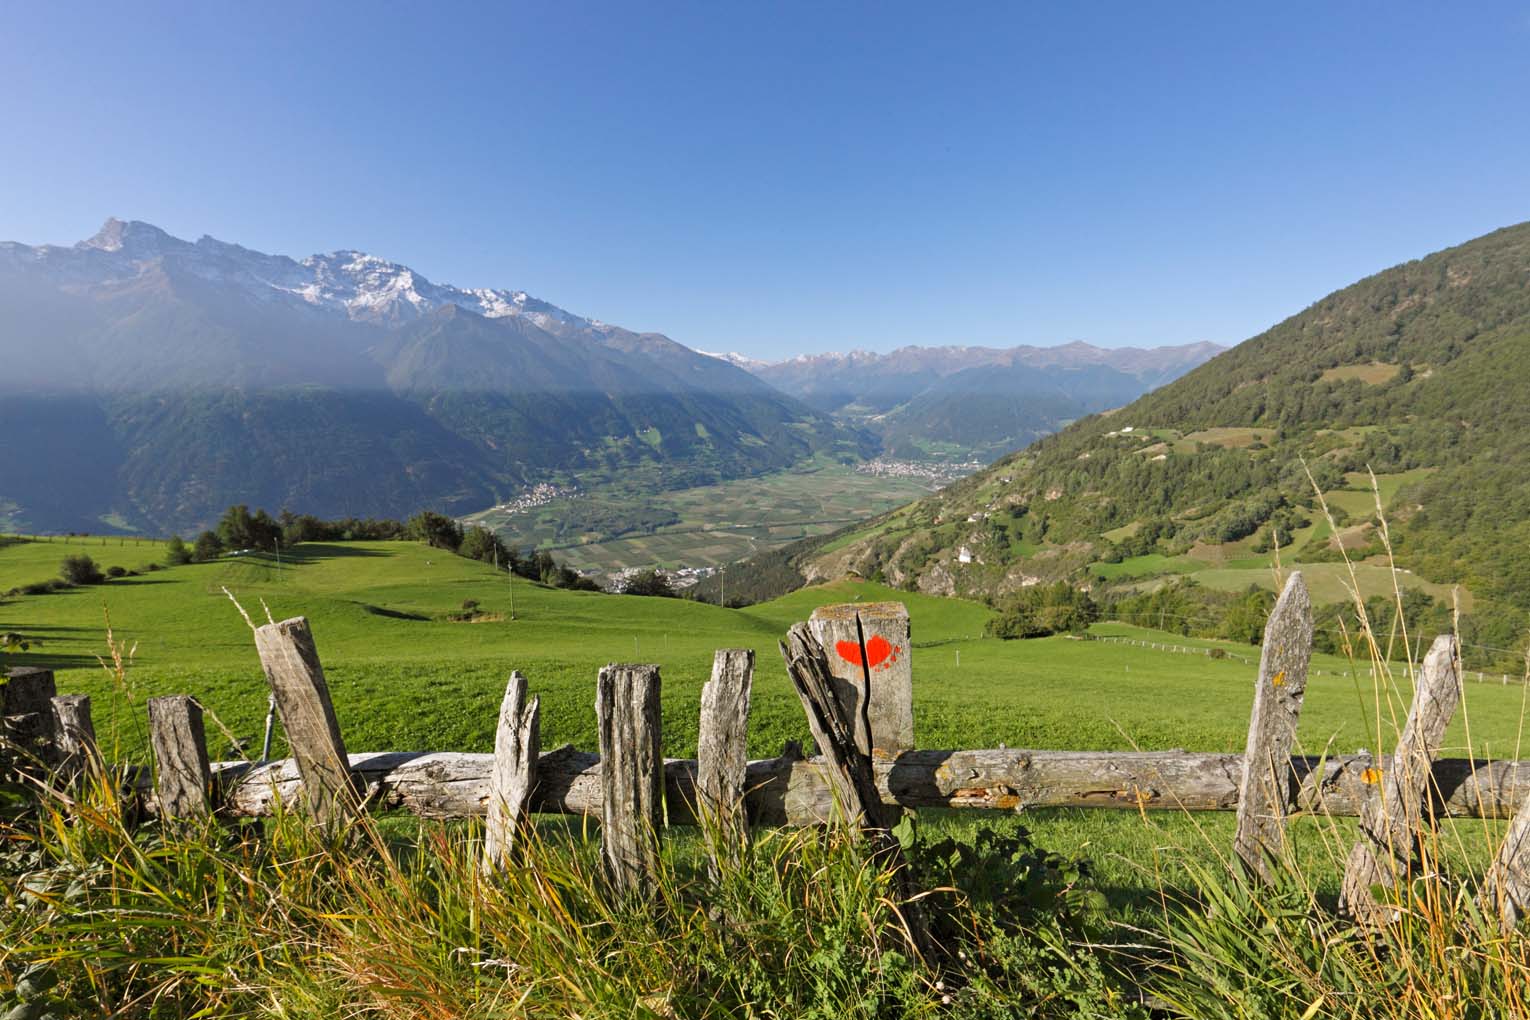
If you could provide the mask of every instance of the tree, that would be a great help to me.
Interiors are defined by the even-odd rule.
[[[984,629],[988,635],[1005,639],[1040,637],[1067,631],[1081,631],[1099,618],[1099,608],[1087,591],[1076,589],[1064,581],[1049,586],[1024,589],[1001,604],[999,614],[988,621]]]
[[[105,580],[104,574],[89,555],[77,554],[64,557],[59,574],[65,582],[76,585],[89,585],[101,583]]]
[[[223,547],[221,540],[215,532],[208,530],[201,533],[198,537],[193,548],[192,559],[196,562],[206,562],[214,560],[221,554]]]
[[[220,520],[217,529],[218,537],[225,549],[247,549],[252,548],[272,550],[281,536],[281,526],[262,509],[252,514],[247,505],[237,504],[229,507]]]
[[[460,548],[464,537],[462,528],[455,520],[445,515],[432,511],[423,511],[410,518],[408,522],[408,536],[417,541],[423,541],[433,547],[455,552]]]
[[[1229,606],[1223,615],[1220,626],[1221,635],[1230,640],[1257,646],[1262,639],[1263,630],[1275,600],[1273,593],[1257,588],[1251,588],[1243,597]]]
[[[166,546],[166,563],[171,566],[177,566],[189,563],[192,559],[192,553],[179,534],[171,537]]]
[[[466,558],[504,565],[511,565],[511,557],[509,552],[497,536],[487,528],[475,525],[465,529],[457,554]]]
[[[225,548],[236,550],[254,547],[253,522],[248,506],[243,504],[229,506],[219,521],[216,529],[221,545]]]
[[[674,598],[679,596],[671,584],[667,575],[658,570],[651,569],[635,574],[628,578],[622,589],[623,593],[631,595]]]

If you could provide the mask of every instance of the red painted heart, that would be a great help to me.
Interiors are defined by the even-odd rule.
[[[894,650],[886,639],[879,635],[874,635],[867,643],[866,652],[869,666],[875,667],[885,661]],[[850,641],[838,641],[835,649],[842,658],[853,665],[860,666],[862,662],[859,643]]]

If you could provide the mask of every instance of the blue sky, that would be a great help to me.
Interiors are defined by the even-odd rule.
[[[457,285],[518,287],[574,311],[703,347],[768,355],[913,343],[1046,344],[1082,339],[1108,346],[1241,340],[1365,274],[1530,217],[1530,3],[1417,4],[1350,1],[1249,4],[503,4],[0,4],[0,239],[69,244],[111,215],[148,220],[182,236],[209,235],[284,254],[359,247]]]

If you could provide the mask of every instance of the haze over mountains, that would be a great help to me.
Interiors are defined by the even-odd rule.
[[[207,238],[187,243],[145,223],[109,220],[97,235],[72,247],[0,244],[0,432],[0,518],[11,528],[100,530],[106,524],[159,531],[200,526],[233,501],[323,514],[394,515],[429,506],[453,512],[478,509],[526,486],[573,472],[650,472],[655,485],[692,484],[779,468],[821,451],[854,458],[874,452],[874,442],[735,368],[656,334],[641,334],[580,317],[511,290],[465,290],[435,284],[404,266],[349,250],[295,261]]]
[[[188,243],[144,222],[110,219],[96,235],[73,246],[0,244],[0,529],[40,531],[134,529],[157,533],[196,529],[234,502],[334,516],[404,515],[426,506],[457,514],[485,508],[540,482],[621,478],[657,490],[767,473],[822,454],[848,463],[885,452],[908,458],[991,459],[1089,412],[1117,405],[1216,353],[1210,344],[1155,350],[1104,350],[1077,343],[1055,348],[910,347],[887,354],[822,355],[746,367],[692,350],[658,333],[638,333],[574,314],[515,290],[456,287],[431,281],[408,267],[357,251],[339,251],[296,260],[205,237]]]
[[[1157,348],[1101,348],[1077,341],[1054,347],[907,346],[885,354],[866,351],[805,355],[777,362],[763,362],[736,355],[719,355],[812,407],[860,425],[879,435],[887,452],[898,457],[989,461],[1054,431],[1080,417],[1120,405],[1179,376],[1225,349],[1209,342]]]

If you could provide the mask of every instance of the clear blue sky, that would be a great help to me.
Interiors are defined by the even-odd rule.
[[[766,355],[911,343],[1050,344],[1079,338],[1107,346],[1241,340],[1361,275],[1530,217],[1530,4],[1389,2],[917,4],[528,4],[449,7],[426,4],[261,3],[192,5],[11,3],[0,7],[0,239],[67,244],[90,234],[108,214],[293,255],[359,247],[453,284],[518,287],[574,311],[700,346]]]

